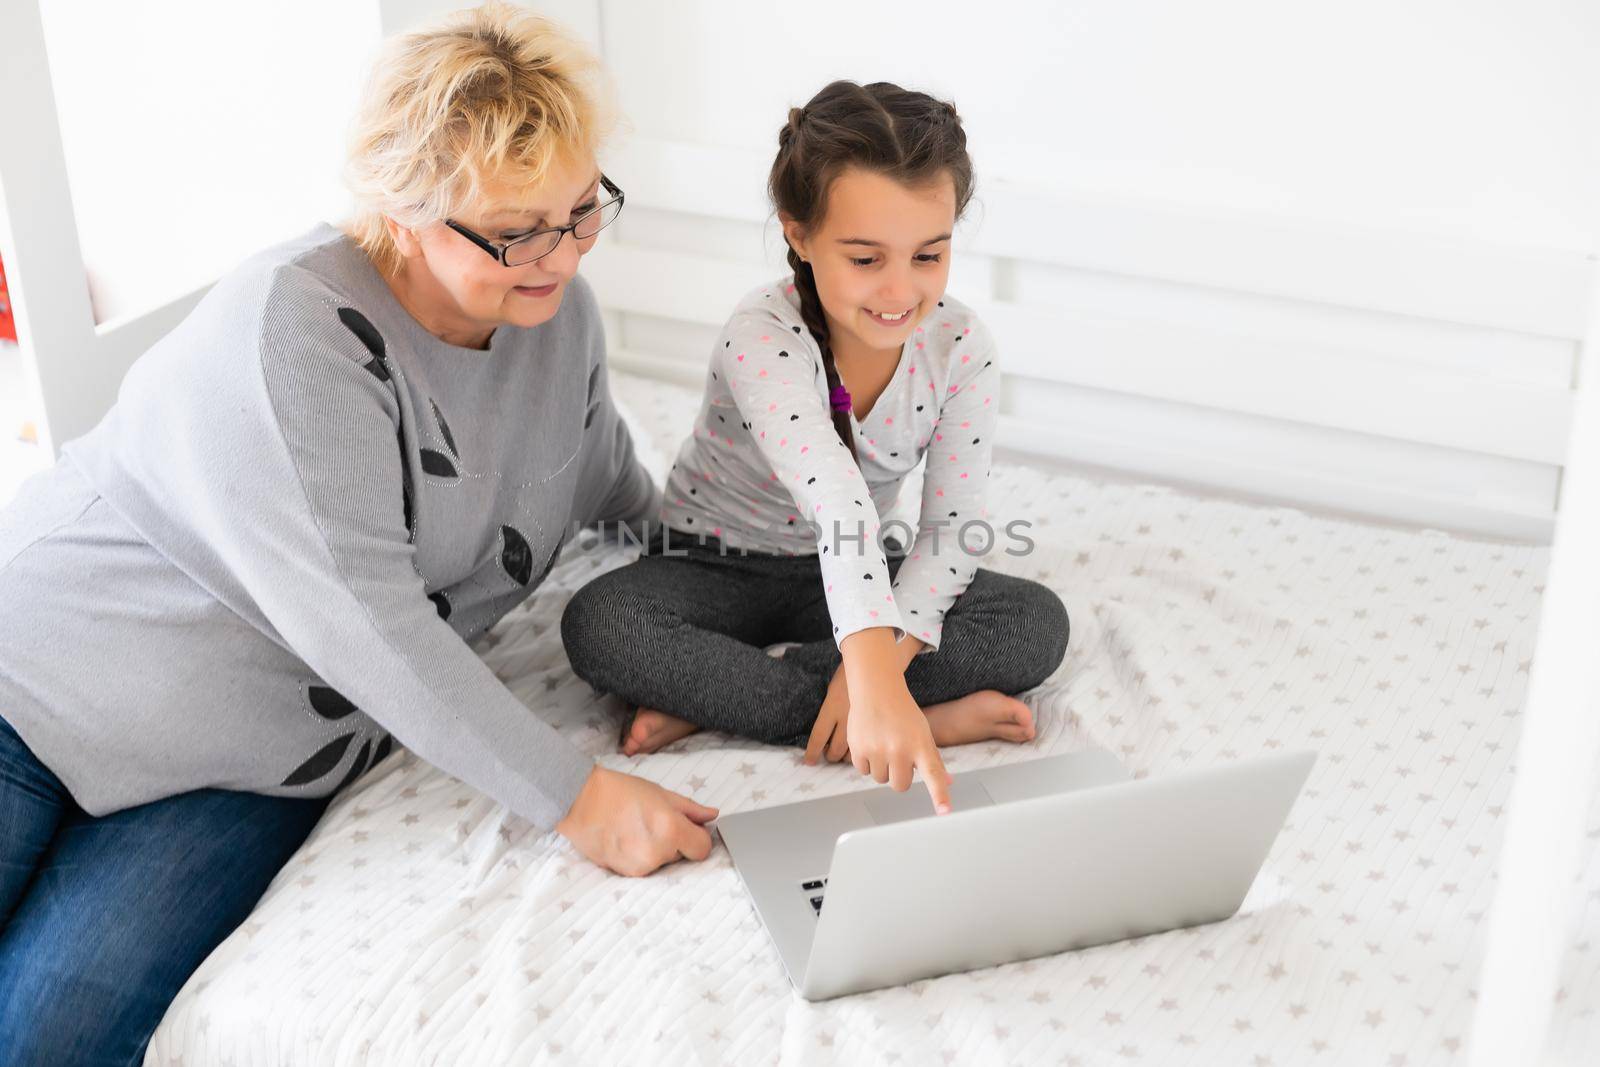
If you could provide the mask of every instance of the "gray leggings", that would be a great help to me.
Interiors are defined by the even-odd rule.
[[[723,552],[717,540],[671,530],[672,555],[662,554],[662,534],[656,535],[638,560],[592,580],[572,597],[561,622],[563,640],[574,671],[597,690],[674,715],[700,726],[771,743],[804,745],[841,658],[835,642],[816,557]],[[1061,599],[1040,583],[980,569],[945,617],[940,648],[915,658],[905,674],[911,696],[924,708],[988,689],[1015,694],[1039,685],[1061,664],[1068,643],[1069,621]],[[764,646],[787,641],[802,642],[777,659],[765,653]],[[895,576],[904,558],[891,542],[888,569]]]

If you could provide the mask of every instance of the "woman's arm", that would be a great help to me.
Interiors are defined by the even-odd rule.
[[[538,826],[562,825],[583,852],[604,865],[634,873],[682,855],[702,855],[705,811],[644,782],[623,789],[508,691],[427,601],[401,503],[406,490],[397,397],[371,355],[336,315],[333,301],[301,299],[261,317],[256,334],[235,339],[255,346],[249,362],[228,361],[227,373],[196,367],[194,395],[154,413],[156,426],[131,425],[125,432],[150,435],[145,453],[164,465],[160,485],[177,487],[166,503],[195,544],[237,588],[223,593],[228,603],[301,658],[308,668],[427,761],[479,789]]]
[[[589,775],[593,763],[515,698],[428,602],[402,509],[405,459],[397,442],[398,404],[390,382],[365,369],[357,338],[330,313],[305,319],[265,317],[257,343],[264,403],[216,428],[225,441],[195,441],[194,454],[184,459],[201,469],[198,489],[211,493],[204,536],[283,640],[316,674],[423,758],[489,794],[538,825],[551,826],[567,812]]]

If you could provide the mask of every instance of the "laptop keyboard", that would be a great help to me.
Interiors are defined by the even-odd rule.
[[[815,915],[820,916],[824,898],[823,894],[828,878],[804,880],[801,884],[801,889],[806,894]]]

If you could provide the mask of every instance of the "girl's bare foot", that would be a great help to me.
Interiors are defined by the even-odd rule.
[[[673,742],[698,731],[698,727],[684,720],[654,709],[639,707],[621,739],[621,751],[628,756],[652,753]]]
[[[1034,739],[1035,730],[1032,712],[1022,701],[994,690],[982,690],[956,700],[924,709],[935,743],[942,747],[994,739],[1020,743]]]

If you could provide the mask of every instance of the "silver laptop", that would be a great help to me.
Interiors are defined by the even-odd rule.
[[[953,813],[938,818],[920,781],[904,794],[885,787],[724,816],[715,823],[801,997],[817,1000],[1224,919],[1236,913],[1308,775],[1316,754],[1304,751],[1134,780],[1110,752],[1097,749],[955,774],[951,789]]]

